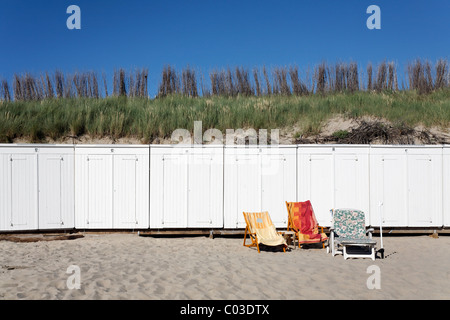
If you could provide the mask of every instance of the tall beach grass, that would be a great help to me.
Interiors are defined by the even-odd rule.
[[[187,129],[193,132],[194,121],[202,121],[203,131],[212,128],[221,130],[242,128],[267,129],[297,127],[304,134],[312,134],[319,133],[322,126],[328,119],[337,116],[352,118],[367,116],[385,119],[394,123],[401,123],[412,126],[421,124],[428,127],[435,126],[447,127],[450,123],[450,89],[444,88],[423,96],[413,90],[378,93],[362,91],[320,95],[297,96],[293,95],[249,96],[241,96],[229,97],[225,96],[191,97],[180,94],[172,94],[160,99],[150,99],[138,97],[114,96],[101,99],[89,98],[74,98],[46,99],[39,101],[3,101],[0,105],[0,142],[11,142],[17,138],[26,138],[33,142],[44,141],[46,137],[55,140],[77,136],[88,135],[93,138],[107,137],[117,139],[126,137],[135,138],[147,143],[158,137],[170,137],[174,130],[180,128]]]
[[[450,80],[449,65],[447,59],[440,59],[433,64],[427,60],[418,59],[407,64],[405,79],[400,81],[397,74],[398,67],[394,62],[386,61],[376,64],[369,63],[364,70],[356,62],[321,63],[314,67],[303,70],[296,66],[250,68],[240,67],[211,70],[207,76],[195,68],[187,67],[180,71],[169,65],[163,68],[156,96],[150,99],[148,88],[148,68],[130,70],[120,69],[113,71],[112,88],[108,88],[106,76],[92,71],[65,74],[58,70],[53,73],[46,72],[40,75],[24,74],[15,74],[12,80],[0,79],[0,142],[11,142],[18,138],[24,138],[34,142],[83,136],[119,138],[132,137],[148,143],[157,137],[169,137],[176,128],[192,130],[194,121],[202,120],[204,130],[214,128],[221,130],[251,127],[257,130],[295,126],[303,134],[318,133],[325,121],[337,115],[352,118],[371,116],[409,125],[439,126],[446,127],[450,122]]]

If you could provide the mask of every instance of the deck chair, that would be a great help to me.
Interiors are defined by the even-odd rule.
[[[323,232],[323,227],[319,226],[312,207],[311,202],[308,200],[304,202],[286,202],[286,205],[288,213],[288,223],[287,230],[291,230],[295,232],[298,240],[299,249],[302,244],[322,243],[322,247],[325,248],[325,243],[328,239],[327,235]]]
[[[371,228],[366,230],[365,221],[365,216],[364,211],[352,209],[332,209],[332,226],[330,230],[330,242],[331,252],[334,257],[338,253],[343,254],[345,260],[351,257],[370,258],[375,261],[375,247],[377,242],[372,239],[372,233],[375,229]],[[349,253],[347,248],[351,246],[353,250],[358,249],[368,249],[369,254],[360,252],[353,253]]]
[[[256,246],[259,254],[260,250],[259,244],[263,244],[269,246],[276,246],[283,245],[283,251],[286,252],[287,243],[282,235],[278,233],[268,213],[269,212],[243,212],[244,217],[246,222],[246,227],[244,237],[244,246],[248,247],[252,247]],[[249,235],[251,242],[250,244],[246,244],[247,235]]]

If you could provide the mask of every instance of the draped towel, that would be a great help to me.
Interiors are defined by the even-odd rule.
[[[317,243],[322,242],[327,240],[328,238],[325,233],[319,233],[317,221],[310,201],[308,200],[304,202],[297,202],[293,203],[292,210],[292,221],[295,229],[298,230],[299,240],[299,244],[310,243]]]

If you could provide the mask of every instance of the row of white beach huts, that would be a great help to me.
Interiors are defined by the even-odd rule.
[[[366,214],[367,225],[393,227],[450,227],[450,146],[317,145],[255,146],[196,145],[190,146],[166,145],[81,145],[1,144],[0,149],[0,231],[74,229],[166,229],[177,228],[239,229],[246,227],[242,211],[268,211],[275,225],[280,228],[287,227],[286,201],[300,201],[311,200],[319,224],[326,227],[331,225],[330,208],[354,208],[363,210]]]

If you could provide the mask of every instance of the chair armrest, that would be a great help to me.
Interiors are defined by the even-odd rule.
[[[370,233],[374,232],[374,228],[370,228],[366,230],[366,233]]]
[[[329,230],[329,236],[330,238],[334,238],[335,236],[335,230],[331,228]]]

